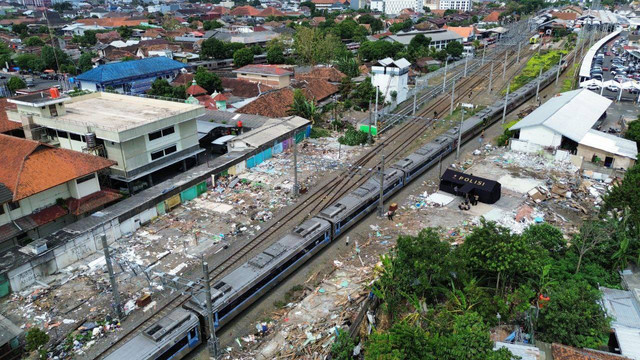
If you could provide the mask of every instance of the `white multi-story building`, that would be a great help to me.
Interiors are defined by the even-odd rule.
[[[8,101],[17,105],[17,110],[6,111],[10,120],[22,123],[26,136],[36,140],[45,141],[63,148],[84,152],[96,153],[116,162],[110,169],[112,183],[131,191],[142,182],[152,185],[158,179],[162,178],[168,169],[181,164],[184,171],[188,166],[187,162],[193,164],[197,163],[197,157],[203,150],[199,148],[196,127],[196,118],[205,113],[203,106],[102,92],[97,92],[71,98],[64,96],[51,97],[43,93],[13,98]]]
[[[383,9],[381,10],[379,9],[380,5],[376,3],[376,7],[374,10],[374,2],[380,2],[378,1],[372,1],[371,6],[372,10],[381,11],[388,15],[396,15],[400,13],[404,9],[411,9],[417,12],[423,12],[423,0],[383,0]]]
[[[394,60],[390,58],[387,58],[380,60],[373,66],[371,71],[372,75],[371,80],[374,87],[378,87],[383,97],[383,101],[391,101],[395,100],[398,104],[405,100],[406,100],[408,91],[408,76],[409,68],[411,64],[405,59]],[[392,99],[395,91],[395,99]]]
[[[453,9],[451,10],[470,11],[472,8],[472,0],[440,0],[439,7],[439,9],[444,10],[446,10]]]
[[[370,5],[372,11],[380,12],[384,12],[384,0],[371,0]]]

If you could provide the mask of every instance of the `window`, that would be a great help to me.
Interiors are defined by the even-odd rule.
[[[69,137],[71,140],[78,141],[82,141],[81,136],[77,134],[71,133],[69,133]]]
[[[51,116],[55,117],[58,116],[57,109],[55,104],[51,104],[53,105],[49,105],[49,109]]]
[[[8,204],[10,211],[12,211],[16,209],[20,208],[20,205],[18,201],[16,202],[9,202]]]
[[[157,151],[151,153],[151,158],[152,160],[156,160],[160,158],[168,155],[177,151],[177,149],[176,145],[175,145],[170,146],[170,147]]]
[[[58,130],[57,133],[59,138],[68,138],[68,136],[67,132]]]
[[[175,129],[174,126],[170,126],[172,127],[165,128],[148,134],[149,140],[150,141],[152,141],[162,137],[165,136],[175,133]]]
[[[4,206],[3,204],[0,204],[0,215],[3,215],[5,213]]]
[[[76,183],[78,184],[92,180],[95,178],[95,174],[90,174],[76,179]]]

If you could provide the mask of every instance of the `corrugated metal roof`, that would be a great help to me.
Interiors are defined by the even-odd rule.
[[[494,346],[494,351],[503,348],[507,348],[514,356],[518,356],[522,360],[540,360],[540,351],[537,347],[530,345],[525,345],[515,344],[500,342],[496,342]]]
[[[7,318],[1,315],[0,316],[0,347],[8,343],[14,338],[19,336],[23,331],[17,326],[13,323]]]
[[[286,117],[288,118],[274,119],[270,119],[264,126],[244,134],[235,137],[231,142],[241,141],[252,147],[256,148],[264,144],[271,142],[280,136],[293,130],[309,124],[311,123],[307,120],[297,116]]]
[[[613,319],[611,326],[613,328],[621,350],[622,355],[626,356],[633,359],[640,359],[640,307],[632,292],[628,291],[599,287],[603,294],[602,301],[607,312]]]
[[[512,127],[511,130],[516,130],[536,126],[543,126],[568,138],[574,141],[579,142],[611,104],[611,100],[585,89],[580,89],[559,94],[549,100]]]
[[[152,57],[144,59],[113,63],[102,65],[77,76],[77,79],[81,81],[89,81],[99,83],[104,83],[129,78],[153,74],[159,72],[179,70],[186,67],[183,63],[164,57]]]
[[[601,39],[588,50],[585,56],[580,69],[579,76],[582,77],[590,77],[590,71],[593,59],[597,52],[602,46],[615,37],[619,35],[622,31],[616,31]]]
[[[591,147],[615,154],[636,159],[638,151],[636,142],[613,135],[592,129],[591,128],[580,142],[579,140],[579,144]]]
[[[421,31],[399,32],[395,35],[390,35],[386,37],[400,43],[404,45],[408,45],[413,38],[418,34],[422,34],[426,37],[430,38],[432,43],[436,41],[441,41],[456,40],[461,41],[463,37],[453,31],[445,30],[434,30],[432,31]]]
[[[253,129],[261,126],[271,119],[268,117],[257,115],[238,113],[234,113],[225,111],[213,110],[209,111],[205,112],[205,114],[197,118],[197,120],[202,121],[210,121],[218,123],[225,123],[235,126],[238,120],[242,122],[244,127]]]

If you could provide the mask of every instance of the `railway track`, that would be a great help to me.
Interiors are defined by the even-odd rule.
[[[387,158],[391,159],[399,155],[409,147],[414,140],[423,135],[425,130],[429,128],[436,119],[427,119],[423,121],[405,122],[384,140],[384,144],[378,144],[356,161],[346,170],[341,172],[337,177],[327,181],[302,198],[290,209],[286,209],[283,214],[232,255],[216,266],[210,273],[212,284],[228,271],[232,270],[236,264],[241,263],[258,247],[265,244],[267,240],[278,236],[280,232],[286,232],[299,223],[300,214],[312,215],[367,180],[372,171],[361,172],[362,168],[375,169],[379,164],[376,156],[383,147],[387,146]],[[190,294],[175,293],[170,295],[151,317],[143,320],[123,336],[111,343],[108,348],[98,354],[95,358],[103,358],[114,350],[134,337],[142,330],[165,316],[174,309],[182,305],[190,298]],[[460,100],[486,79],[481,70],[491,65],[488,61],[473,75],[469,76],[459,83],[460,88],[456,90],[456,99]],[[440,94],[435,103],[421,110],[417,117],[421,117],[436,111],[439,115],[448,109],[450,98],[447,94]],[[390,116],[405,116],[412,111],[412,102],[407,102],[396,114]],[[419,98],[424,102],[439,94],[433,88]],[[462,77],[463,68],[451,74],[451,82]],[[495,51],[501,55],[509,49]],[[509,63],[515,63],[515,52]],[[389,144],[399,145],[388,149]],[[475,72],[470,67],[468,71]],[[354,179],[359,174],[358,178]]]

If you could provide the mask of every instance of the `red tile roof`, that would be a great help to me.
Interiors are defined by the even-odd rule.
[[[13,201],[20,200],[69,181],[101,170],[116,164],[116,162],[103,158],[65,149],[57,148],[31,140],[0,134],[0,164],[4,164],[0,168],[0,180],[13,194]]]
[[[122,195],[112,190],[102,190],[79,199],[71,198],[67,200],[67,206],[70,212],[77,216],[91,211],[120,199]]]
[[[486,16],[483,20],[485,22],[497,22],[499,21],[499,17],[501,13],[502,12],[496,11],[492,11],[491,13]]]
[[[186,89],[186,93],[195,97],[199,96],[200,95],[204,95],[208,94],[207,91],[207,90],[196,84],[193,84]]]
[[[235,8],[230,11],[230,15],[235,16],[258,16],[261,12],[261,11],[252,6],[248,5],[244,6],[240,6]]]
[[[19,129],[22,127],[20,123],[8,120],[8,118],[5,109],[15,108],[15,104],[9,104],[6,98],[2,98],[0,101],[0,133],[3,133]]]
[[[304,73],[296,73],[295,78],[298,80],[303,80],[320,79],[331,82],[340,82],[346,75],[338,70],[332,67],[314,67],[311,71]]]
[[[224,94],[220,93],[213,98],[214,101],[228,101],[228,99]]]
[[[291,104],[293,104],[294,90],[292,87],[286,87],[281,89],[275,90],[264,94],[248,104],[235,111],[240,113],[260,115],[270,117],[283,117],[288,116]],[[320,101],[337,92],[338,87],[326,81],[317,79],[298,83],[297,86],[301,88],[306,98]]]
[[[250,64],[233,71],[233,72],[238,73],[248,73],[264,75],[275,75],[273,76],[292,75],[292,72],[279,67],[274,65]]]
[[[469,37],[473,34],[474,30],[475,29],[471,26],[467,27],[457,27],[449,26],[445,24],[443,28],[453,32],[459,35],[464,38],[468,38]]]
[[[260,97],[235,111],[238,113],[252,114],[270,117],[284,117],[289,115],[290,106],[293,102],[294,93],[292,89],[287,87],[266,93],[260,96]]]
[[[97,25],[107,27],[134,26],[137,26],[144,22],[148,21],[148,19],[133,19],[126,17],[117,17],[112,18],[97,18],[79,19],[74,21],[88,25]]]
[[[186,86],[193,83],[192,82],[194,77],[194,74],[190,73],[181,73],[173,80],[172,85],[179,86],[177,85],[182,85]]]
[[[552,355],[554,360],[632,360],[621,355],[588,349],[581,349],[560,344],[554,343],[552,345]]]
[[[29,216],[39,227],[53,221],[67,214],[69,212],[62,207],[58,205],[54,205],[29,215]]]
[[[273,87],[264,84],[260,84],[252,82],[245,80],[234,78],[226,78],[221,78],[223,88],[229,90],[233,96],[248,98],[255,97],[262,93],[273,90]]]
[[[564,20],[576,20],[578,16],[578,14],[573,12],[551,12],[551,15],[559,19]]]
[[[284,16],[285,14],[281,11],[273,7],[271,7],[269,6],[260,12],[259,16],[263,17],[274,16]]]

